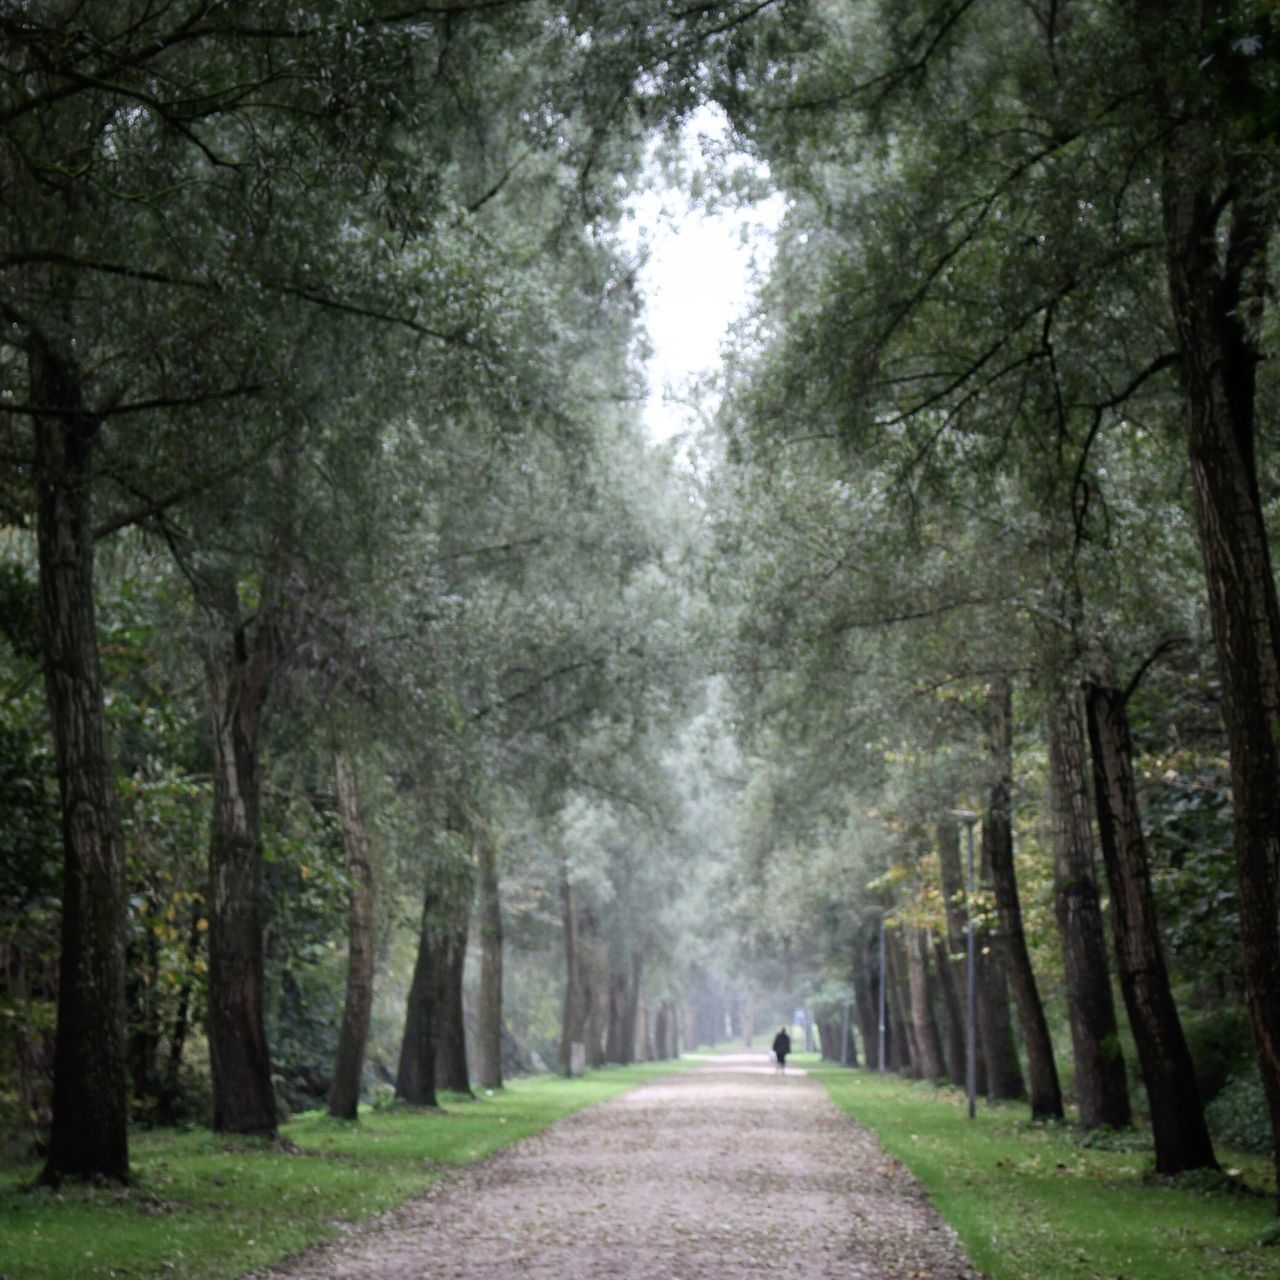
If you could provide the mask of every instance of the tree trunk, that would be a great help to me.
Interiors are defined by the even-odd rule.
[[[1026,1093],[1010,1009],[1010,994],[1002,948],[997,937],[987,928],[979,928],[976,941],[977,981],[976,998],[979,1048],[987,1087],[987,1097],[992,1101],[1023,1099]],[[991,878],[989,856],[984,835],[979,875],[982,892],[990,894]]]
[[[626,1031],[626,1008],[629,1002],[627,975],[615,967],[611,967],[608,977],[607,1026],[605,1040],[604,1061],[615,1064],[626,1064],[629,1060]]]
[[[891,1043],[887,1055],[893,1069],[912,1078],[922,1078],[923,1072],[920,1063],[920,1052],[914,1037],[914,1029],[909,1016],[910,1003],[905,976],[906,960],[900,936],[896,930],[891,929],[886,932],[884,981],[886,985],[888,1015],[891,1032]]]
[[[466,1047],[463,983],[468,932],[469,878],[462,901],[451,900],[450,922],[437,927],[433,946],[434,960],[436,1031],[435,1059],[437,1088],[468,1095],[472,1093]]]
[[[210,853],[209,954],[207,1021],[213,1092],[213,1127],[215,1131],[275,1136],[277,1118],[263,1010],[264,966],[261,914],[262,850],[260,815],[260,731],[270,678],[269,626],[261,616],[252,635],[241,617],[235,580],[224,574],[204,591],[214,636],[203,654],[211,715],[215,766]]]
[[[566,964],[566,976],[562,1018],[562,1031],[559,1048],[558,1065],[561,1074],[569,1076],[571,1067],[571,1045],[583,1041],[587,1010],[584,988],[578,917],[566,864],[561,860],[559,867],[563,942]]]
[[[348,962],[345,999],[328,1100],[329,1115],[337,1118],[356,1119],[363,1075],[363,1066],[373,1003],[375,960],[374,946],[375,888],[367,836],[360,807],[357,776],[345,751],[340,748],[334,750],[334,767],[338,807],[348,871],[351,879],[348,909]]]
[[[852,968],[852,982],[854,990],[857,1021],[864,1048],[865,1066],[872,1071],[879,1071],[879,1038],[878,985],[879,977],[874,959],[877,945],[875,933],[869,931],[861,941],[855,941]]]
[[[1156,1172],[1170,1176],[1194,1168],[1217,1168],[1193,1064],[1170,987],[1161,944],[1132,766],[1132,747],[1126,707],[1127,693],[1101,683],[1090,683],[1086,698],[1100,838],[1112,899],[1112,917],[1119,977],[1148,1096],[1156,1153]]]
[[[948,1017],[947,1060],[952,1083],[967,1086],[967,980],[964,967],[967,962],[967,894],[961,866],[959,825],[954,818],[947,817],[939,821],[937,831],[939,874],[945,910],[946,938],[938,943],[937,965]],[[984,1057],[979,1054],[977,1092],[987,1094],[987,1085]]]
[[[1064,954],[1064,977],[1073,1045],[1080,1126],[1086,1130],[1102,1126],[1127,1127],[1131,1121],[1126,1073],[1118,1036],[1095,871],[1079,698],[1063,690],[1050,692],[1048,717],[1050,798],[1055,862],[1055,911]]]
[[[626,996],[623,1011],[622,1031],[623,1063],[629,1064],[642,1059],[638,1048],[642,1035],[642,1024],[640,1019],[641,989],[644,957],[640,951],[632,951],[626,979]]]
[[[84,417],[77,370],[37,336],[32,337],[29,360],[31,392],[35,403],[64,411],[38,416],[35,425],[36,522],[40,581],[39,606],[45,685],[58,770],[64,858],[52,1126],[42,1182],[55,1186],[65,1178],[128,1182],[128,1092],[125,1056],[125,884],[123,846],[115,810],[111,765],[107,754],[95,613],[91,495],[91,454],[99,423]]]
[[[605,1049],[610,1017],[610,977],[607,952],[601,941],[596,917],[590,909],[582,913],[580,921],[580,948],[582,961],[583,989],[586,1016],[587,1066],[599,1067],[607,1061]]]
[[[947,1078],[941,1039],[930,989],[928,968],[929,936],[925,929],[908,925],[905,932],[911,1016],[915,1041],[919,1054],[919,1073],[927,1080],[938,1083]]]
[[[477,831],[477,917],[480,945],[480,970],[476,1017],[477,1031],[476,1042],[477,1080],[481,1087],[488,1089],[501,1088],[503,1084],[501,1051],[503,1014],[503,932],[497,863],[497,848],[490,830]]]
[[[1007,678],[993,681],[990,696],[990,749],[993,777],[984,827],[984,849],[988,852],[993,888],[1001,930],[1001,943],[1027,1058],[1029,1101],[1033,1120],[1063,1119],[1064,1111],[1053,1049],[1025,937],[1013,858],[1011,811],[1012,767],[1012,688]]]
[[[433,1107],[438,1106],[435,1088],[435,1020],[432,941],[432,921],[435,904],[434,886],[428,884],[425,893],[414,972],[407,1001],[405,1023],[395,1085],[396,1096],[413,1105]]]
[[[1221,155],[1217,121],[1193,120],[1167,129],[1162,184],[1166,262],[1179,351],[1196,522],[1208,590],[1209,610],[1223,686],[1223,711],[1230,750],[1237,878],[1245,990],[1276,1151],[1280,1151],[1280,614],[1259,486],[1255,450],[1256,347],[1252,315],[1260,283],[1267,280],[1266,254],[1274,223],[1270,177],[1242,166],[1229,176],[1228,200],[1216,197],[1215,171]],[[1159,6],[1144,4],[1155,58],[1163,58]],[[1172,120],[1174,107],[1162,103],[1165,116]]]
[[[954,962],[945,941],[940,936],[934,940],[934,958],[946,1019],[944,1042],[947,1077],[953,1085],[964,1087],[967,1082],[967,1051],[965,1007],[966,999],[962,969]],[[986,1094],[982,1060],[979,1055],[977,1092]]]

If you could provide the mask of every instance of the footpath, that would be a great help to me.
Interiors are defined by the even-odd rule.
[[[906,1169],[886,1154],[871,1133],[850,1121],[800,1069],[778,1076],[763,1052],[716,1057],[574,1116],[455,1175],[388,1215],[353,1228],[341,1238],[256,1275],[280,1280],[766,1280],[979,1280],[955,1238]]]

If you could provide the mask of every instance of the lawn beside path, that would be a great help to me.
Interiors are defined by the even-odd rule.
[[[358,1124],[333,1121],[320,1112],[306,1114],[281,1127],[285,1150],[255,1140],[218,1138],[207,1130],[160,1130],[134,1134],[130,1140],[134,1183],[130,1188],[67,1187],[59,1192],[22,1190],[39,1173],[39,1165],[0,1165],[0,1280],[95,1280],[100,1277],[230,1280],[337,1234],[343,1224],[386,1211],[430,1187],[447,1169],[474,1162],[565,1117],[654,1079],[693,1064],[685,1060],[595,1070],[574,1081],[551,1075],[512,1082],[504,1089],[472,1100],[446,1095],[439,1113],[401,1108],[363,1109]]]
[[[817,1054],[799,1054],[797,1059],[847,1113],[873,1130],[890,1153],[900,1158],[923,1184],[940,1213],[958,1233],[975,1264],[994,1280],[1276,1280],[1280,1275],[1280,1240],[1273,1211],[1274,1170],[1271,1161],[1223,1148],[1217,1153],[1224,1169],[1238,1171],[1253,1194],[1223,1190],[1223,1178],[1187,1176],[1178,1186],[1161,1185],[1146,1173],[1154,1162],[1149,1133],[1138,1131],[1087,1138],[1067,1128],[1030,1125],[1024,1104],[980,1105],[970,1122],[964,1093],[821,1063]]]

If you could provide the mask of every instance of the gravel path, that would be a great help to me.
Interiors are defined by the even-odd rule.
[[[415,1201],[267,1273],[275,1280],[646,1280],[909,1280],[981,1280],[915,1180],[881,1149],[871,1133],[850,1121],[803,1072],[790,1069],[782,1079],[760,1054],[720,1057],[705,1067],[689,1068],[583,1112],[446,1179]]]

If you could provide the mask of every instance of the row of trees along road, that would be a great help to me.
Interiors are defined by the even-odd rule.
[[[610,230],[640,155],[641,117],[654,101],[676,110],[706,49],[737,21],[733,6],[675,16],[661,6],[581,6],[571,18],[543,4],[382,5],[376,0],[244,7],[190,3],[24,6],[3,15],[3,221],[6,513],[11,528],[33,531],[39,585],[16,651],[41,654],[62,811],[56,1054],[46,1177],[128,1177],[126,1005],[134,846],[126,846],[114,795],[128,746],[104,718],[95,549],[114,536],[114,576],[157,613],[146,663],[198,663],[207,728],[173,730],[202,760],[210,855],[195,934],[209,935],[204,992],[216,1128],[272,1134],[277,1123],[263,1005],[264,935],[265,752],[287,704],[292,736],[317,735],[310,762],[334,761],[352,883],[365,885],[355,760],[373,744],[400,781],[398,799],[434,833],[436,863],[485,816],[476,774],[501,775],[537,735],[567,740],[627,691],[621,674],[654,659],[635,636],[663,593],[660,582],[628,598],[632,576],[661,573],[659,550],[634,532],[602,534],[603,511],[615,530],[621,472],[649,464],[626,447],[634,296]],[[357,1041],[368,1001],[366,890],[352,897],[354,974],[347,1008]],[[605,604],[584,603],[592,583],[574,580],[572,605],[552,594],[571,574],[553,565],[589,540]],[[536,488],[555,477],[581,523],[555,525]],[[478,649],[487,626],[502,634],[499,650]],[[19,598],[30,580],[20,571],[5,580]],[[518,524],[522,501],[544,524]]]
[[[1220,702],[1230,763],[1241,973],[1273,1135],[1280,1134],[1280,860],[1277,832],[1280,629],[1265,517],[1270,473],[1259,469],[1275,406],[1257,371],[1272,343],[1266,246],[1275,226],[1275,18],[1268,6],[1220,5],[928,3],[797,6],[743,31],[715,92],[792,203],[757,329],[740,348],[724,418],[730,460],[720,498],[726,548],[737,550],[743,605],[738,682],[767,759],[788,781],[789,823],[825,842],[842,830],[850,795],[873,800],[892,841],[875,909],[896,912],[904,938],[889,949],[890,980],[918,967],[913,933],[937,888],[931,825],[956,802],[983,803],[999,956],[1015,994],[1036,1114],[1060,1114],[1061,1100],[1026,948],[1007,842],[1011,684],[1019,727],[1038,721],[1035,767],[1046,803],[1030,837],[1048,846],[1081,1123],[1126,1124],[1130,1113],[1094,866],[1094,817],[1106,871],[1116,968],[1155,1128],[1158,1168],[1168,1173],[1215,1163],[1157,929],[1147,832],[1162,786],[1143,783],[1133,757],[1139,732],[1147,761],[1175,758],[1208,698]],[[917,1071],[942,1070],[914,980],[898,1019]],[[1211,632],[1219,685],[1200,670],[1205,634]]]
[[[418,1106],[536,1062],[625,1061],[744,1031],[812,996],[826,1051],[879,1066],[878,999],[887,997],[886,1065],[926,1079],[965,1078],[961,953],[967,908],[977,920],[979,1088],[992,1099],[1025,1098],[1033,1117],[1123,1127],[1145,1102],[1162,1174],[1215,1166],[1202,1098],[1240,1070],[1231,1022],[1243,993],[1272,1130],[1280,1126],[1280,627],[1267,536],[1273,389],[1256,372],[1274,341],[1266,244],[1274,225],[1275,31],[1268,7],[950,0],[580,4],[477,0],[447,6],[91,3],[0,15],[4,558],[0,778],[7,810],[0,947],[14,1018],[2,1052],[17,1087],[3,1099],[46,1151],[45,1180],[128,1177],[127,1121],[210,1114],[216,1130],[275,1135],[282,1092],[352,1117],[371,1076]],[[683,465],[639,439],[639,300],[617,227],[644,168],[646,137],[713,97],[788,201],[774,266],[727,362],[719,416]],[[958,806],[981,813],[977,896],[967,901]]]

